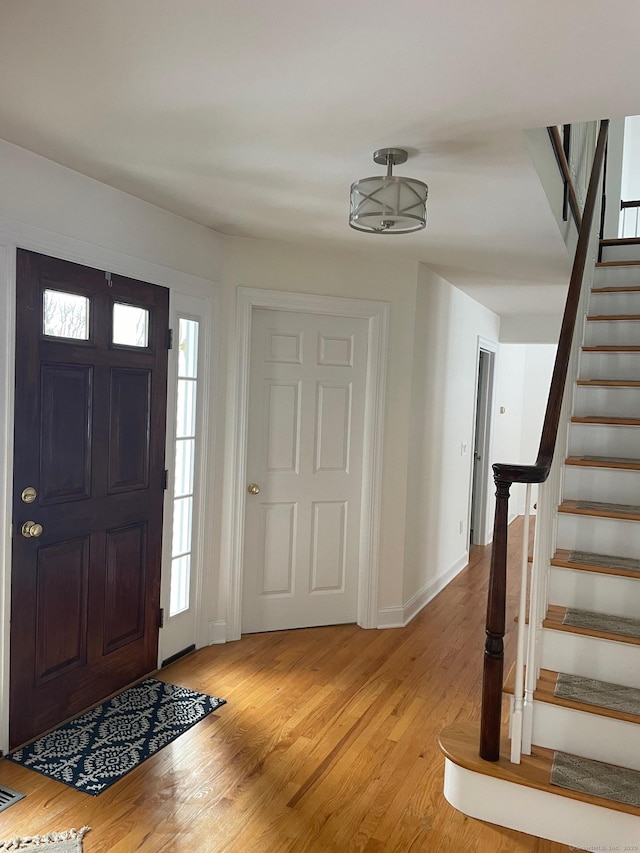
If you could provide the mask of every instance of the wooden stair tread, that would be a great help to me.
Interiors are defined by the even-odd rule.
[[[563,622],[567,611],[566,607],[558,605],[549,605],[546,617],[543,621],[543,627],[548,629],[562,631],[575,634],[626,643],[632,645],[640,645],[640,637],[634,637],[601,631],[574,625],[568,625]]]
[[[596,387],[640,387],[640,380],[620,379],[577,379],[577,386]]]
[[[550,777],[554,751],[536,746],[532,747],[532,755],[522,755],[521,764],[512,764],[509,759],[510,747],[508,740],[503,739],[501,743],[500,758],[497,762],[485,761],[478,756],[479,728],[478,723],[456,723],[447,727],[440,733],[439,740],[440,749],[451,762],[470,771],[542,791],[640,817],[640,808],[570,790],[550,783]]]
[[[636,506],[620,504],[611,504],[603,502],[570,500],[564,500],[557,509],[561,512],[609,518],[616,518],[634,520],[640,520],[640,506]]]
[[[591,293],[606,293],[629,292],[636,292],[640,293],[640,286],[626,285],[628,286],[609,286],[595,287],[591,289]]]
[[[615,315],[588,315],[586,319],[593,322],[624,321],[636,321],[640,320],[640,315],[636,314],[617,314]]]
[[[534,700],[540,701],[585,712],[633,723],[640,723],[640,715],[616,710],[561,697],[555,695],[555,690],[559,673],[554,671],[541,669],[534,693]]]
[[[640,237],[634,236],[635,237],[601,238],[598,244],[603,247],[610,247],[640,244]]]
[[[586,571],[632,578],[640,577],[640,560],[624,559],[624,563],[628,563],[628,567],[622,566],[608,565],[607,560],[616,560],[607,555],[589,554],[589,560],[575,560],[575,552],[565,549],[558,549],[550,562],[553,566],[581,571]]]
[[[571,456],[566,458],[565,464],[575,466],[622,469],[631,470],[640,470],[640,459],[616,457],[596,456],[585,455],[583,456]]]
[[[636,353],[640,352],[640,346],[634,345],[588,345],[590,346],[582,345],[582,352],[617,353]]]
[[[623,267],[640,265],[640,260],[618,260],[614,261],[601,261],[596,263],[596,267],[600,268]]]
[[[572,416],[571,421],[573,423],[592,424],[615,425],[640,426],[640,418],[628,417],[615,417],[603,415],[586,415],[584,416]]]

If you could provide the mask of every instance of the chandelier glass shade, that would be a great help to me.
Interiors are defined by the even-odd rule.
[[[353,183],[351,187],[349,224],[353,229],[374,233],[409,233],[423,229],[426,225],[426,202],[428,191],[427,185],[419,180],[392,175],[392,167],[406,161],[408,154],[403,149],[379,149],[374,154],[374,162],[387,165],[387,175],[364,178]]]

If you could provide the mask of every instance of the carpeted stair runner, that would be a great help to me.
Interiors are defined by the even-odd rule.
[[[605,512],[613,512],[622,515],[636,515],[640,513],[640,506],[592,501],[577,501],[577,508],[582,509],[590,509]]]
[[[640,771],[630,769],[560,752],[555,752],[551,774],[551,783],[571,790],[634,806],[640,807]]]
[[[632,618],[577,609],[568,608],[563,620],[563,624],[570,626],[583,628],[609,634],[615,634],[627,637],[640,638],[640,620]]]
[[[609,555],[604,555],[581,551],[571,551],[567,562],[585,565],[594,566],[599,566],[627,571],[632,571],[640,574],[640,560],[631,558]]]
[[[601,681],[571,674],[559,673],[554,693],[555,696],[565,699],[629,714],[640,715],[640,689]]]

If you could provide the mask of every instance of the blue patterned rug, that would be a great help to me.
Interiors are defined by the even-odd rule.
[[[147,679],[28,745],[6,756],[11,760],[91,795],[99,794],[145,760],[227,701],[196,692],[189,689],[153,679]]]

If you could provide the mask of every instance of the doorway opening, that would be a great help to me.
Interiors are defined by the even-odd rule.
[[[487,504],[491,480],[490,471],[490,451],[491,445],[492,411],[496,350],[491,342],[480,341],[478,350],[475,415],[472,474],[470,522],[469,527],[469,545],[486,545],[491,537],[487,532]]]

